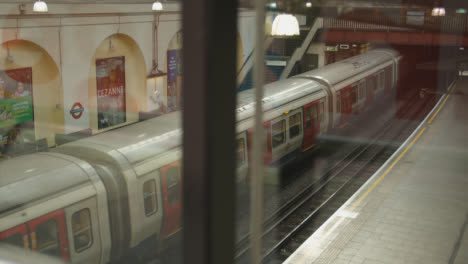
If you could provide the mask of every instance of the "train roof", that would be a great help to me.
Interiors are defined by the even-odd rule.
[[[294,76],[292,79],[298,78],[317,79],[322,80],[333,86],[352,77],[373,69],[385,63],[393,60],[399,58],[398,52],[390,49],[375,49],[377,50],[372,50],[360,55],[351,57],[347,59],[331,64],[325,66],[321,68],[311,71]]]
[[[309,95],[319,92],[323,92],[324,97],[326,95],[325,90],[327,87],[320,83],[312,80],[295,78],[289,78],[265,85],[263,100],[263,110],[266,111],[277,108]],[[255,89],[238,92],[237,101],[238,99],[237,110],[237,120],[240,121],[253,116],[255,103]]]
[[[166,152],[177,147],[181,144],[181,137],[182,135],[180,111],[176,111],[148,120],[123,127],[63,145],[56,149],[60,152],[60,148],[81,147],[85,146],[98,149],[111,151],[116,150],[123,154],[132,164]]]
[[[57,149],[60,153],[60,148],[81,147],[85,146],[108,151],[117,150],[125,156],[131,164],[137,163],[149,158],[157,156],[165,153],[180,146],[182,138],[181,119],[181,113],[179,111],[170,113],[148,120],[113,130],[77,141],[63,145]],[[273,108],[323,89],[323,85],[313,81],[297,79],[293,80],[287,79],[267,85],[264,90],[264,110]],[[250,90],[238,93],[238,104],[237,113],[239,121],[249,117],[253,115],[254,97],[254,91]]]
[[[25,204],[33,202],[71,188],[77,187],[90,181],[89,177],[82,167],[70,157],[65,157],[57,154],[41,153],[34,154],[16,157],[13,159],[5,160],[0,162],[0,202],[0,214],[8,210],[12,210]]]

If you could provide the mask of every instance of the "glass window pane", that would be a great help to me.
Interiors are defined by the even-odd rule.
[[[285,138],[286,130],[285,131],[286,124],[285,126],[286,121],[284,120],[280,120],[282,121],[277,122],[272,125],[272,144],[273,148],[277,147],[281,145],[285,142]]]
[[[306,119],[306,129],[309,130],[312,128],[312,109],[313,108],[309,107],[308,108],[307,107],[305,111]]]
[[[7,243],[7,244],[22,248],[23,248],[24,244],[23,243],[23,236],[20,234],[14,234],[6,238],[1,240],[1,242]]]
[[[180,199],[180,195],[179,174],[179,168],[177,167],[172,167],[168,169],[167,170],[167,179],[168,197],[168,201],[170,205],[173,205],[178,203]]]
[[[302,121],[302,116],[300,112],[295,114],[294,115],[289,117],[289,137],[290,139],[294,138],[300,134],[301,134],[302,129],[301,131],[302,124],[301,119]]]
[[[143,193],[145,212],[145,216],[149,216],[155,213],[158,209],[157,198],[156,185],[156,181],[154,180],[147,180],[143,185]]]
[[[50,220],[46,221],[37,225],[35,234],[37,241],[37,248],[39,252],[49,255],[54,256],[61,257],[61,252],[59,236],[59,232],[57,222],[54,218]]]
[[[72,226],[75,249],[76,252],[81,252],[85,250],[90,247],[93,242],[92,228],[90,211],[87,207],[73,214],[72,219]]]

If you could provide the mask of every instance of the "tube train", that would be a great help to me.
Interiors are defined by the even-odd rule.
[[[181,127],[180,113],[174,112],[156,118],[63,145],[49,152],[31,154],[0,162],[0,240],[30,250],[37,251],[77,263],[111,263],[145,258],[156,252],[157,247],[163,245],[181,233],[182,188],[181,181]],[[350,115],[362,110],[378,98],[384,98],[398,83],[400,55],[392,50],[381,49],[372,51],[308,72],[270,84],[265,87],[263,102],[266,137],[265,148],[265,163],[279,164],[315,146],[318,135],[339,127],[349,121]],[[237,122],[237,181],[242,182],[247,175],[251,132],[253,126],[254,104],[253,90],[238,93]]]

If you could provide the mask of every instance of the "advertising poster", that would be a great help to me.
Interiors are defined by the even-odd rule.
[[[167,67],[168,71],[167,80],[167,96],[168,104],[167,104],[170,109],[176,109],[177,107],[177,76],[180,69],[179,62],[178,64],[179,58],[179,54],[178,50],[168,50],[167,55]]]
[[[126,112],[125,77],[125,57],[114,57],[112,58],[98,59],[96,62],[97,98],[98,114],[98,129],[102,129],[114,126],[126,122]]]
[[[20,124],[33,121],[34,119],[33,111],[32,76],[32,68],[22,68],[18,69],[15,69],[3,71],[0,70],[0,145],[13,144],[16,137],[20,132]]]

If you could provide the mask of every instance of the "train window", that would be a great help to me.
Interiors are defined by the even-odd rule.
[[[351,96],[352,104],[356,104],[357,102],[358,91],[357,90],[357,86],[358,85],[352,87],[352,94]]]
[[[241,138],[237,140],[237,166],[239,166],[245,163],[245,143],[244,138]]]
[[[312,115],[311,111],[312,111],[311,107],[309,107],[305,109],[305,128],[306,130],[310,130],[312,127],[312,123],[311,119]]]
[[[156,185],[156,180],[152,179],[147,181],[143,184],[143,194],[144,202],[145,216],[149,216],[153,214],[158,210],[157,206]]]
[[[167,178],[166,176],[167,181],[168,197],[168,201],[170,205],[174,205],[178,203],[179,201],[180,194],[179,177],[179,168],[177,167],[172,167],[167,170]]]
[[[36,234],[37,248],[39,252],[49,255],[54,256],[61,257],[61,253],[59,237],[59,233],[57,221],[55,219],[51,219],[37,225],[36,230]],[[34,241],[34,238],[31,239]]]
[[[312,114],[314,122],[314,127],[318,127],[318,121],[319,123],[318,116],[318,104],[314,104],[312,107]]]
[[[284,143],[285,141],[285,137],[286,129],[285,131],[286,125],[286,121],[284,120],[282,120],[272,125],[272,144],[273,148],[274,148]]]
[[[290,139],[295,137],[301,134],[301,113],[299,112],[289,117],[289,137]]]
[[[81,252],[92,246],[93,241],[92,230],[90,211],[88,208],[86,208],[76,212],[72,216],[72,229],[74,242],[75,252]]]
[[[22,235],[17,233],[18,234],[14,234],[0,241],[6,243],[10,245],[23,248],[24,246],[23,238]]]
[[[324,102],[321,102],[320,105],[320,109],[319,113],[320,121],[321,123],[324,119],[324,110],[325,112],[324,107]]]

